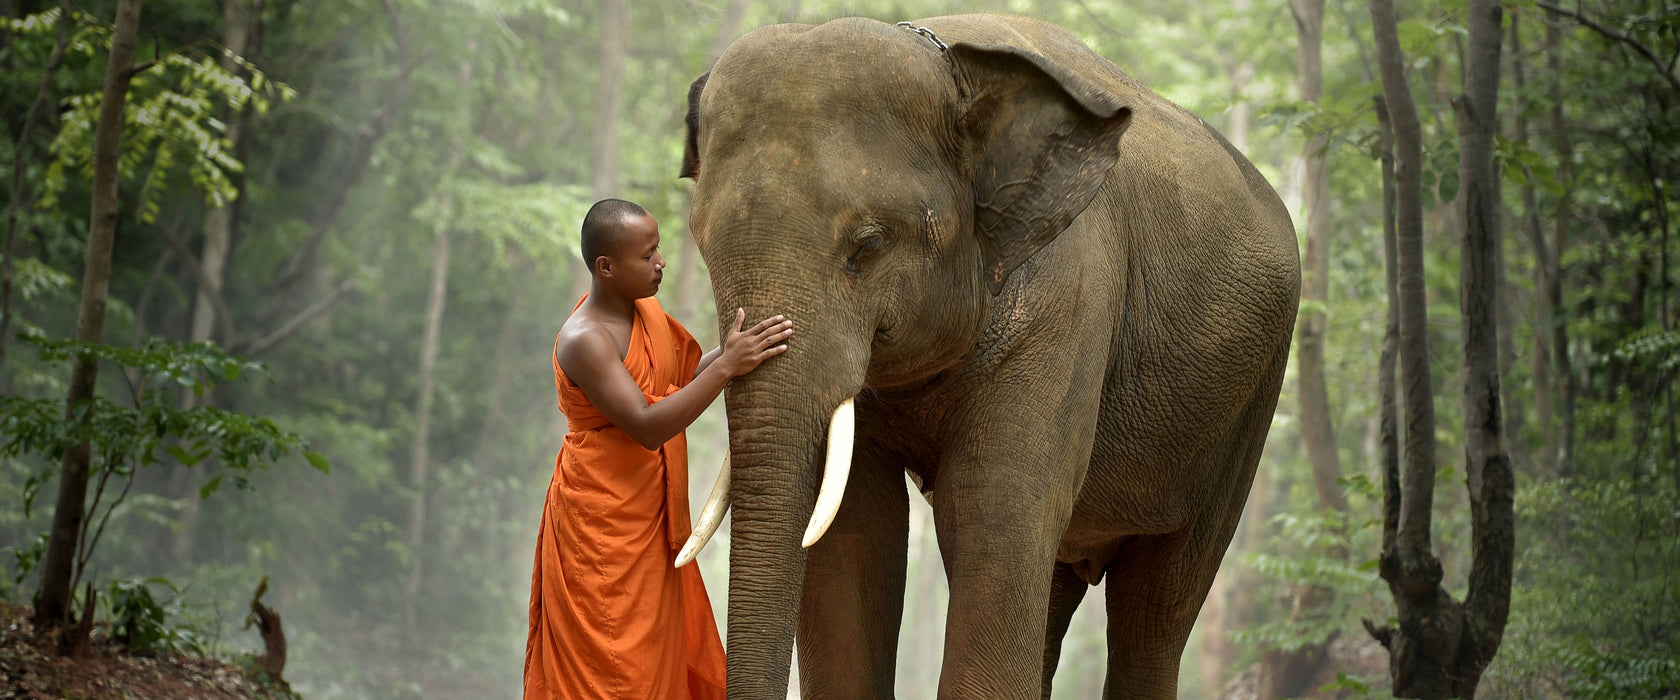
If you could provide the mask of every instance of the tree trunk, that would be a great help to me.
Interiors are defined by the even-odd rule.
[[[217,307],[226,308],[222,290],[224,270],[231,245],[233,229],[232,202],[211,208],[206,214],[203,226],[203,243],[198,260],[201,272],[189,332],[189,342],[197,343],[212,340],[216,335]],[[192,486],[193,478],[179,480],[187,487],[174,495],[183,503],[174,533],[173,554],[176,562],[188,563],[196,543],[196,527],[202,503]],[[247,0],[223,0],[223,47],[234,56],[245,56],[251,21]],[[226,137],[236,153],[240,142],[244,121],[240,114],[224,111],[223,119],[227,126]],[[238,61],[224,53],[220,66],[231,74],[241,71]],[[200,398],[189,391],[182,391],[181,396],[182,409],[190,409]],[[224,338],[233,336],[232,319],[228,318],[220,333]],[[175,469],[189,469],[176,463]]]
[[[1385,486],[1399,486],[1401,493],[1397,504],[1391,492],[1385,494],[1385,506],[1394,509],[1386,519],[1380,575],[1388,582],[1398,610],[1399,629],[1371,629],[1373,635],[1389,649],[1393,694],[1402,697],[1445,697],[1448,683],[1443,670],[1453,654],[1441,655],[1440,647],[1459,638],[1461,617],[1427,617],[1441,608],[1441,566],[1430,548],[1430,523],[1433,489],[1435,443],[1432,380],[1429,372],[1421,222],[1421,127],[1405,73],[1392,0],[1371,0],[1373,27],[1386,109],[1396,136],[1396,236],[1397,302],[1400,366],[1404,382],[1406,422],[1403,479],[1385,479]]]
[[[1433,422],[1422,311],[1421,231],[1415,226],[1417,197],[1408,193],[1417,183],[1418,128],[1403,72],[1391,0],[1372,0],[1373,20],[1382,66],[1385,97],[1399,146],[1398,281],[1402,368],[1407,388],[1405,473],[1397,509],[1390,493],[1385,493],[1386,516],[1381,571],[1397,604],[1398,629],[1366,627],[1389,649],[1393,693],[1406,698],[1473,698],[1482,673],[1498,647],[1508,610],[1512,539],[1512,476],[1501,442],[1495,288],[1496,207],[1498,192],[1492,169],[1492,135],[1496,117],[1501,8],[1490,0],[1473,0],[1467,12],[1470,25],[1463,94],[1454,102],[1460,125],[1460,201],[1464,204],[1463,304],[1464,316],[1466,437],[1474,555],[1467,600],[1461,605],[1441,586],[1442,566],[1430,548],[1429,523],[1433,481]]]
[[[1302,308],[1298,325],[1298,390],[1302,431],[1320,512],[1332,521],[1332,534],[1339,543],[1343,535],[1340,523],[1349,508],[1339,482],[1341,469],[1328,397],[1324,352],[1328,290],[1330,223],[1326,153],[1328,142],[1326,134],[1311,134],[1305,145],[1304,205],[1307,211],[1305,263],[1303,267]],[[1300,696],[1326,657],[1327,643],[1305,645],[1292,651],[1266,650],[1262,656],[1259,697],[1263,700]],[[1324,0],[1290,0],[1298,38],[1299,91],[1304,102],[1318,104],[1323,84],[1321,55]],[[1302,585],[1294,593],[1291,620],[1299,620],[1332,602],[1332,592],[1320,586]],[[1326,554],[1344,560],[1348,552],[1338,543]]]
[[[1550,289],[1556,266],[1541,227],[1538,211],[1538,196],[1530,172],[1525,166],[1526,181],[1521,189],[1523,212],[1522,227],[1527,235],[1534,255],[1535,293],[1532,370],[1534,377],[1536,421],[1542,436],[1553,435],[1553,375],[1550,331],[1554,322]],[[1528,143],[1529,133],[1526,109],[1526,74],[1519,23],[1520,13],[1513,13],[1510,18],[1511,28],[1512,75],[1515,95],[1514,138],[1520,143]],[[1536,453],[1548,470],[1554,466],[1555,452],[1542,449]],[[1514,444],[1521,436],[1511,431],[1507,436]]]
[[[1429,547],[1435,448],[1432,380],[1429,372],[1421,220],[1421,130],[1416,109],[1405,75],[1398,39],[1392,0],[1372,0],[1373,28],[1376,38],[1385,102],[1396,137],[1396,220],[1400,369],[1405,385],[1406,441],[1404,453],[1404,483],[1396,544],[1401,550],[1427,552]]]
[[[679,320],[693,332],[699,333],[702,343],[706,343],[705,337],[711,332],[698,330],[704,327],[710,327],[715,324],[703,323],[703,295],[705,287],[701,284],[706,273],[701,256],[686,223],[677,245],[679,252],[677,256],[677,298],[673,307]],[[707,63],[707,70],[727,48],[741,30],[749,4],[747,0],[731,0],[714,36]]]
[[[529,279],[530,263],[521,255],[508,274],[509,296],[498,331],[493,372],[485,405],[485,416],[474,443],[471,460],[475,466],[475,479],[485,474],[496,438],[500,433],[506,395],[512,369],[518,360],[515,354],[515,339],[521,317],[522,280]]]
[[[120,141],[126,96],[133,74],[132,63],[141,6],[141,0],[119,0],[96,129],[91,211],[77,328],[77,340],[95,344],[102,340],[115,233],[119,215],[118,185]],[[91,456],[90,444],[84,441],[65,450],[50,537],[42,567],[40,588],[35,599],[35,619],[42,633],[54,638],[61,651],[73,641],[63,634],[73,623],[71,604],[73,574],[78,542],[83,529]],[[78,357],[73,363],[66,408],[66,420],[79,420],[80,409],[93,397],[99,364],[93,357]]]
[[[268,578],[265,576],[256,590],[250,604],[251,613],[247,616],[245,627],[249,628],[255,622],[264,644],[266,650],[253,660],[255,666],[265,673],[269,684],[289,690],[289,685],[284,679],[282,675],[287,659],[287,644],[280,615],[271,608],[260,602],[260,598],[267,589]]]
[[[408,543],[409,565],[404,587],[404,625],[411,638],[418,632],[417,606],[425,569],[425,536],[429,490],[429,442],[437,356],[446,301],[451,248],[450,231],[453,218],[452,181],[464,158],[464,145],[457,136],[437,185],[437,195],[441,201],[435,219],[429,290],[418,368],[418,392],[415,411],[417,424],[410,448],[410,485],[414,492],[409,514]],[[460,64],[461,128],[470,128],[472,111],[470,99],[474,65],[464,59]],[[468,42],[469,56],[475,43]]]
[[[591,182],[596,199],[619,196],[620,180],[620,162],[618,128],[622,98],[622,86],[628,49],[628,0],[601,0],[600,49],[600,68],[596,96],[594,132],[591,154]]]
[[[34,127],[51,100],[52,89],[58,68],[62,65],[67,46],[71,7],[67,0],[61,0],[54,49],[50,57],[36,96],[27,111],[14,143],[13,163],[4,240],[0,247],[0,368],[4,367],[6,347],[11,335],[15,267],[14,246],[25,195],[25,180],[26,160]],[[0,389],[7,389],[5,373],[0,371]]]
[[[418,370],[419,390],[416,402],[417,427],[411,443],[410,483],[414,493],[410,508],[408,529],[409,566],[405,583],[405,624],[410,633],[417,631],[417,601],[423,576],[424,562],[423,549],[429,479],[429,452],[428,445],[437,353],[446,298],[450,245],[448,217],[441,217],[435,228],[429,292]]]
[[[1386,304],[1386,318],[1384,339],[1379,359],[1378,373],[1380,452],[1380,479],[1383,486],[1383,552],[1395,548],[1400,511],[1400,447],[1399,406],[1396,384],[1396,364],[1399,342],[1398,248],[1396,215],[1397,203],[1394,136],[1385,100],[1378,96],[1375,100],[1381,146],[1382,194],[1382,219]]]
[[[1497,251],[1501,240],[1499,218],[1500,187],[1494,163],[1494,136],[1496,132],[1503,7],[1495,0],[1470,0],[1467,13],[1469,28],[1464,94],[1455,103],[1460,139],[1460,199],[1465,227],[1465,243],[1461,260],[1461,300],[1465,375],[1463,401],[1468,488],[1472,517],[1472,562],[1465,602],[1465,631],[1450,673],[1453,697],[1472,698],[1484,670],[1498,651],[1508,616],[1514,544],[1514,476],[1504,442],[1499,368]]]
[[[1493,205],[1497,227],[1493,253],[1494,280],[1492,284],[1495,296],[1493,305],[1497,329],[1497,374],[1502,378],[1500,399],[1502,406],[1504,444],[1511,461],[1526,464],[1531,461],[1521,440],[1522,429],[1526,416],[1526,407],[1521,397],[1511,392],[1512,386],[1508,380],[1517,361],[1516,340],[1516,315],[1512,312],[1515,291],[1509,280],[1508,255],[1505,244],[1508,230],[1504,223],[1505,211],[1499,193],[1500,174],[1497,167],[1489,167],[1493,185]],[[1514,239],[1521,231],[1509,229],[1510,237]]]
[[[1558,411],[1559,426],[1556,465],[1558,476],[1566,478],[1574,473],[1575,409],[1577,386],[1569,348],[1567,311],[1562,302],[1562,260],[1566,249],[1570,210],[1572,148],[1564,116],[1560,75],[1562,71],[1561,51],[1562,29],[1548,22],[1547,39],[1548,90],[1550,101],[1550,125],[1553,135],[1557,166],[1556,176],[1564,191],[1557,199],[1553,213],[1553,235],[1550,248],[1552,253],[1545,292],[1553,316],[1551,325],[1552,355],[1556,364],[1560,393]]]
[[[195,343],[212,339],[215,329],[216,315],[212,297],[222,296],[223,273],[232,237],[231,203],[223,206],[211,208],[206,215],[203,227],[204,238],[199,261],[203,273],[200,277],[208,286],[200,286],[196,297],[189,339]],[[244,55],[250,26],[248,0],[223,0],[223,46],[232,56],[224,54],[220,67],[233,74],[240,71],[239,63],[232,57]],[[227,125],[226,138],[236,150],[242,134],[243,121],[238,114],[223,114]],[[228,335],[232,329],[224,328],[223,333]]]

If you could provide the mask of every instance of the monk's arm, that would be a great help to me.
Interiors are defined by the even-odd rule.
[[[685,429],[708,407],[732,378],[751,370],[764,360],[785,350],[786,346],[777,344],[791,335],[791,324],[764,321],[748,332],[732,332],[721,353],[685,387],[660,401],[650,404],[618,357],[612,339],[604,332],[583,333],[560,340],[557,357],[566,376],[572,379],[603,415],[646,449],[654,450]]]
[[[723,346],[721,345],[704,354],[697,365],[694,376],[697,377],[711,365],[722,352]]]

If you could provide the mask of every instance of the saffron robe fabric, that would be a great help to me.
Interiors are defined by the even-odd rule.
[[[691,532],[685,434],[679,433],[656,451],[648,451],[603,416],[560,368],[556,354],[553,359],[559,404],[569,427],[547,493],[535,554],[524,677],[524,699],[722,700],[725,690],[724,651],[697,564],[674,568],[672,560]],[[690,382],[702,353],[695,339],[652,298],[638,299],[629,350],[623,363],[651,404]]]

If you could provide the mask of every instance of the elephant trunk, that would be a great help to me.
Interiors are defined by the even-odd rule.
[[[850,472],[851,455],[855,438],[855,401],[847,398],[835,411],[829,425],[827,455],[825,461],[822,482],[811,518],[802,540],[802,546],[808,548],[821,538],[836,517]],[[675,558],[675,566],[680,568],[692,562],[713,536],[730,506],[731,460],[726,449],[716,481],[703,506],[690,536]]]
[[[822,535],[839,506],[850,461],[854,424],[850,400],[862,388],[868,347],[841,329],[818,327],[819,314],[801,314],[795,319],[813,321],[796,327],[795,342],[790,351],[731,383],[726,398],[730,429],[730,499],[732,503],[730,574],[727,627],[729,692],[731,698],[785,698],[806,563],[805,547]]]
[[[718,310],[744,309],[748,321],[783,314],[795,324],[787,351],[730,382],[725,398],[729,426],[731,526],[727,639],[728,693],[731,698],[787,698],[788,681],[806,570],[806,534],[818,536],[832,518],[832,511],[812,527],[820,480],[829,481],[831,493],[822,498],[836,507],[844,487],[832,470],[825,480],[823,459],[836,409],[862,390],[869,364],[874,320],[835,278],[810,269],[816,258],[808,249],[770,245],[768,239],[785,237],[789,231],[821,231],[827,223],[790,215],[771,223],[756,204],[720,209],[705,227],[712,243],[706,253]],[[852,420],[842,414],[843,428],[833,441],[848,460]],[[725,337],[735,314],[719,313],[720,337]]]
[[[821,443],[821,419],[816,412],[763,408],[735,409],[747,400],[733,386],[730,391],[732,514],[727,636],[729,697],[734,698],[785,698],[806,561],[801,541],[811,513],[816,489],[816,461]]]

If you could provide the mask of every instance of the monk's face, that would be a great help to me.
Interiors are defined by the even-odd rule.
[[[612,281],[615,287],[629,298],[643,298],[655,295],[662,280],[662,271],[666,264],[658,249],[660,237],[656,220],[650,215],[629,217],[624,220],[619,243],[609,255]]]

